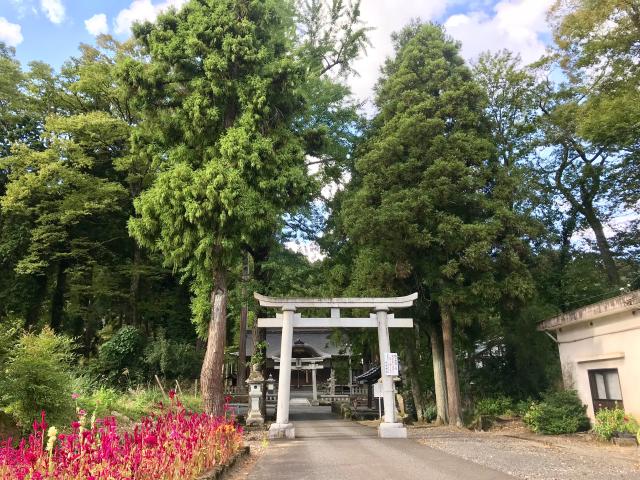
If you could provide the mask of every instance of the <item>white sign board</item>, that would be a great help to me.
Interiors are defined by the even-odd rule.
[[[374,398],[379,398],[383,397],[382,384],[383,383],[377,383],[373,384],[373,392]]]
[[[398,357],[397,353],[385,353],[384,364],[384,371],[385,375],[390,376],[397,376],[399,373],[399,368]]]

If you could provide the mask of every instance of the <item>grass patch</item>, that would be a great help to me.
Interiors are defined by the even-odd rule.
[[[102,387],[87,394],[81,394],[77,400],[78,407],[85,410],[90,415],[95,412],[96,417],[115,416],[123,416],[134,422],[149,414],[160,411],[162,406],[169,404],[169,399],[163,396],[162,392],[155,388],[146,389],[142,388],[132,389],[122,392],[106,387]],[[188,411],[202,411],[202,400],[191,395],[185,393],[178,398]]]

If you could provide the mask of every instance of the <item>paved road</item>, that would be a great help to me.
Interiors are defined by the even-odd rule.
[[[291,419],[296,427],[296,440],[272,441],[265,453],[258,461],[253,471],[248,478],[255,480],[403,480],[419,479],[438,480],[505,480],[514,478],[503,473],[405,439],[379,439],[374,429],[340,419],[330,413],[329,407],[305,407],[292,405]]]

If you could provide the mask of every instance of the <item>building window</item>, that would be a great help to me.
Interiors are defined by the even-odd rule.
[[[618,372],[618,369],[603,369],[601,370],[589,370],[589,378],[593,403],[593,408],[595,414],[602,408],[624,408]]]

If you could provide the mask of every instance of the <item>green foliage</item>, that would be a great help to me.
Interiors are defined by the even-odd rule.
[[[151,414],[166,405],[168,401],[157,388],[140,388],[132,389],[122,392],[112,388],[103,386],[93,391],[82,395],[77,400],[78,406],[91,414],[95,412],[96,417],[116,415],[122,420],[138,421],[141,417]],[[182,394],[179,399],[187,409],[194,411],[200,411],[202,407],[201,400],[188,394]]]
[[[514,412],[517,416],[522,417],[524,417],[529,410],[531,406],[534,402],[531,398],[527,398],[529,399],[516,401],[514,407]]]
[[[576,392],[570,390],[546,394],[541,402],[533,402],[523,419],[532,431],[539,433],[552,435],[573,433],[590,429],[590,423],[588,418],[585,413],[587,408],[581,401]]]
[[[107,341],[100,346],[95,366],[98,373],[104,376],[111,383],[123,386],[130,384],[131,378],[138,380],[141,374],[142,358],[144,347],[144,338],[139,330],[132,326],[125,326],[120,329]]]
[[[0,372],[4,371],[5,366],[11,353],[15,347],[22,330],[22,322],[21,320],[9,318],[5,320],[0,320]]]
[[[28,430],[33,420],[39,417],[41,411],[46,410],[48,421],[53,424],[65,424],[73,413],[73,406],[71,400],[71,387],[73,378],[71,368],[74,357],[73,351],[74,345],[71,339],[62,335],[57,335],[46,327],[40,334],[25,333],[20,338],[7,359],[1,386],[2,395],[0,399],[4,411],[12,415],[23,430]]]
[[[260,341],[255,343],[255,350],[250,359],[251,365],[262,365],[265,360],[265,354],[267,347],[266,341]]]
[[[155,24],[148,23],[134,28],[134,34],[148,58],[123,64],[122,79],[140,94],[138,100],[143,116],[141,131],[155,137],[163,153],[155,158],[161,168],[153,183],[135,202],[137,215],[129,221],[130,234],[142,245],[161,254],[165,264],[188,281],[194,296],[191,310],[200,334],[204,336],[210,317],[210,299],[214,272],[222,282],[248,247],[259,245],[282,227],[280,217],[287,209],[301,207],[309,200],[314,181],[307,173],[302,142],[292,124],[306,110],[302,90],[308,70],[291,52],[295,44],[295,28],[290,3],[277,0],[247,3],[233,0],[219,2],[188,2],[179,12],[171,11],[160,16]]]
[[[349,379],[349,363],[347,358],[334,358],[332,362],[332,366],[335,372],[336,383],[339,385],[344,385],[348,383]]]
[[[598,411],[595,416],[595,423],[593,429],[594,433],[600,438],[604,440],[609,440],[618,433],[629,433],[635,435],[640,434],[640,426],[637,420],[631,415],[625,413],[623,409],[616,408],[612,409],[603,408]]]
[[[359,247],[352,283],[389,294],[403,284],[422,285],[430,300],[455,308],[458,319],[469,321],[487,301],[503,295],[505,304],[518,303],[530,296],[532,289],[531,280],[517,252],[521,243],[512,227],[520,224],[519,212],[509,211],[507,189],[495,162],[495,152],[484,116],[485,96],[458,52],[458,45],[448,38],[440,26],[413,24],[395,36],[396,56],[385,63],[383,79],[378,83],[376,102],[380,111],[373,123],[372,131],[356,163],[358,175],[357,187],[346,200],[342,212],[342,221],[351,240]]]
[[[478,400],[475,404],[475,415],[481,415],[494,416],[494,417],[511,414],[513,413],[513,402],[511,398],[503,396],[491,398],[485,398]]]
[[[640,69],[636,60],[638,53],[638,39],[640,35],[640,25],[637,20],[638,10],[636,3],[614,0],[557,0],[550,17],[557,46],[556,55],[562,68],[570,74],[570,80],[590,93],[577,120],[581,133],[598,143],[604,143],[611,147],[629,147],[638,150],[637,134],[632,127],[638,120],[639,116],[637,83],[640,78]],[[594,67],[604,71],[598,76],[588,74]]]
[[[184,342],[167,339],[164,330],[160,329],[154,340],[147,345],[144,352],[144,361],[147,366],[149,375],[158,374],[171,379],[177,379],[182,378],[191,379],[196,378],[199,374],[202,363],[203,357],[202,353],[196,350],[195,345]]]
[[[97,389],[89,392],[86,392],[78,398],[78,406],[86,411],[91,413],[95,412],[96,416],[99,417],[112,414],[112,412],[116,410],[117,403],[122,393],[113,388],[102,386]]]
[[[428,422],[431,422],[437,419],[437,407],[435,403],[430,403],[428,404],[427,404],[423,411],[424,420]]]

